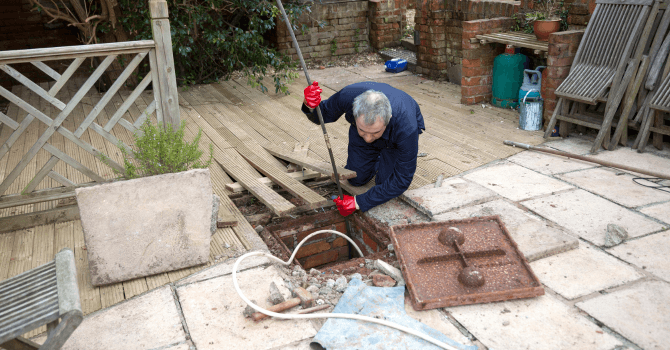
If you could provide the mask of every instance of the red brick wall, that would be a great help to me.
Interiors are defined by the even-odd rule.
[[[543,114],[544,126],[548,123],[556,106],[557,98],[554,91],[563,81],[567,77],[580,42],[584,32],[583,30],[578,30],[574,31],[568,31],[553,33],[549,39],[549,47],[547,59],[547,68],[543,71],[541,93],[544,99],[544,110]]]
[[[402,30],[406,23],[405,13],[410,0],[382,0],[379,2],[369,2],[370,26],[370,43],[371,47],[378,50],[387,47],[398,46],[402,37]]]
[[[509,31],[513,23],[512,19],[508,17],[500,17],[500,18],[476,20],[463,22],[462,47],[463,58],[462,63],[461,93],[462,95],[461,102],[464,104],[472,104],[490,100],[492,95],[492,75],[493,63],[496,56],[504,52],[504,45],[488,44],[482,45],[478,43],[471,43],[469,40],[477,35],[499,32]]]
[[[564,5],[568,12],[568,17],[567,21],[569,25],[579,27],[586,26],[595,8],[596,2],[595,0],[564,0]],[[533,0],[520,0],[520,12],[525,12],[533,7]]]

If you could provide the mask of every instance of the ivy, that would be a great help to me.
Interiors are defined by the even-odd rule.
[[[167,0],[177,80],[179,85],[202,84],[229,78],[233,71],[242,71],[252,86],[259,86],[264,92],[268,90],[262,82],[264,77],[271,76],[275,86],[275,92],[289,93],[286,84],[298,77],[294,70],[296,65],[290,58],[271,47],[268,39],[275,29],[277,17],[282,15],[273,1],[265,0]],[[123,14],[119,21],[123,26],[136,40],[151,39],[152,34],[148,4],[144,1],[130,0],[118,0]],[[309,11],[309,6],[299,2],[288,2],[284,4],[287,14],[293,19],[297,18],[305,11]]]

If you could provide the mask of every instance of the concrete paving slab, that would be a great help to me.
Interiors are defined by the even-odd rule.
[[[589,154],[595,138],[581,137],[578,136],[574,137],[571,137],[563,139],[559,139],[554,141],[550,141],[542,144],[542,146],[551,148],[565,152],[583,155]]]
[[[189,343],[185,342],[186,343],[176,344],[176,345],[165,348],[160,349],[162,350],[190,350],[191,348]]]
[[[475,183],[458,178],[443,180],[441,188],[435,188],[433,183],[417,189],[407,191],[400,197],[411,205],[431,218],[435,216],[456,208],[471,204],[478,203],[491,199],[496,196],[496,193],[486,188]]]
[[[570,300],[609,288],[619,286],[644,277],[641,273],[637,272],[635,268],[587,244],[582,244],[578,249],[556,255],[531,263],[532,268],[537,276],[544,285],[550,288],[565,298]]]
[[[238,258],[232,258],[200,271],[181,280],[176,283],[177,286],[193,283],[218,277],[232,274],[233,266]],[[267,265],[271,263],[270,259],[262,256],[252,256],[243,260],[238,269],[238,271],[242,271],[261,266]]]
[[[608,249],[608,252],[616,256],[625,261],[635,265],[669,282],[670,282],[670,259],[667,257],[670,256],[670,230],[645,237],[636,240],[628,241],[618,246]]]
[[[180,269],[208,262],[210,250],[210,226],[212,211],[212,190],[209,169],[199,169],[178,173],[161,175],[76,189],[76,193],[86,245],[92,284],[98,286]]]
[[[484,304],[479,304],[455,307],[445,309],[462,325],[489,349],[523,349],[562,350],[566,349],[577,350],[610,350],[621,344],[614,336],[603,332],[600,328],[579,314],[577,310],[571,308],[549,294],[535,298]]]
[[[670,201],[670,193],[643,186],[638,184],[633,181],[634,175],[623,173],[619,170],[610,168],[594,168],[555,176],[590,192],[597,194],[623,206],[631,208],[661,202]]]
[[[508,158],[508,160],[514,163],[546,175],[551,175],[596,167],[596,164],[554,155],[531,151],[524,151]]]
[[[86,317],[65,344],[62,349],[66,350],[87,349],[129,350],[134,349],[154,349],[186,341],[186,337],[170,286],[165,286],[140,296],[90,315]]]
[[[518,201],[563,190],[574,188],[567,184],[512,163],[502,164],[484,168],[469,174],[465,176],[466,179],[474,182],[496,192],[501,195],[514,201]]]
[[[462,219],[481,216],[499,215],[508,231],[528,261],[532,261],[573,249],[578,248],[578,239],[571,236],[561,229],[552,227],[539,218],[502,199],[493,201],[452,211],[436,216],[432,221],[441,221]]]
[[[593,156],[595,158],[629,166],[659,172],[666,174],[670,174],[670,159],[665,157],[661,157],[655,154],[646,152],[644,153],[639,153],[635,150],[628,148],[619,148],[614,151],[607,151],[601,152]]]
[[[670,338],[670,293],[670,284],[659,281],[646,281],[627,288],[582,302],[576,304],[576,306],[607,326],[646,350],[663,349],[668,349]]]
[[[412,306],[410,298],[406,294],[405,299],[405,310],[408,316],[412,317],[414,319],[427,325],[440,332],[449,338],[464,345],[469,346],[473,345],[471,341],[456,328],[439,309],[435,309],[423,311],[415,311]]]
[[[304,340],[292,344],[284,345],[274,348],[268,350],[312,350],[317,349],[319,348],[314,348],[310,346],[311,342],[311,340]]]
[[[430,222],[430,218],[406,202],[398,198],[394,198],[385,203],[375,207],[364,213],[365,215],[380,221],[388,226],[403,225],[410,223]]]
[[[664,226],[637,213],[583,190],[580,189],[522,202],[521,204],[542,216],[562,226],[571,232],[594,244],[601,246],[604,244],[607,225],[611,223],[617,224],[627,230],[629,237],[636,237],[661,230]]]
[[[271,349],[312,338],[318,332],[308,320],[283,320],[267,319],[258,323],[244,317],[242,313],[246,305],[233,288],[232,274],[178,287],[177,290],[183,313],[193,341],[199,350],[214,349]],[[269,285],[273,281],[283,293],[287,293],[280,271],[273,266],[245,270],[238,274],[238,281],[241,289],[247,298],[256,300],[260,306],[268,307],[267,298],[269,294]]]
[[[670,225],[670,202],[665,202],[667,203],[663,203],[639,209],[639,211],[647,215],[665,223]]]

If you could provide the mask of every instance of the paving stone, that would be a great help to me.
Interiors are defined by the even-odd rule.
[[[478,205],[463,208],[436,216],[433,221],[441,221],[463,219],[471,217],[482,216],[499,215],[508,231],[528,261],[532,261],[573,249],[578,247],[578,239],[571,236],[561,229],[549,226],[541,219],[529,213],[502,199],[497,200]]]
[[[208,262],[210,250],[210,225],[212,210],[212,191],[209,170],[198,169],[174,174],[167,174],[76,189],[76,194],[81,216],[92,282],[95,286],[113,283],[202,264]]]
[[[518,201],[534,197],[572,188],[572,186],[544,175],[538,173],[515,164],[508,163],[487,167],[466,175],[465,178],[481,185],[496,192],[501,195],[514,201]]]
[[[663,157],[647,152],[643,153],[639,153],[635,150],[628,148],[619,148],[614,151],[603,151],[594,156],[595,158],[629,166],[649,170],[666,174],[670,174],[670,161],[667,157]]]
[[[566,349],[577,350],[610,350],[621,344],[615,337],[602,331],[599,327],[579,314],[577,310],[571,308],[552,296],[546,294],[540,297],[484,304],[469,305],[449,308],[445,309],[462,325],[489,349],[523,349],[562,350]]]
[[[670,201],[670,193],[664,192],[637,184],[633,180],[636,176],[628,174],[616,175],[622,171],[609,168],[595,168],[558,175],[556,176],[562,179],[590,192],[597,194],[610,200],[616,203],[631,208],[661,202]]]
[[[670,231],[665,231],[634,240],[626,242],[616,247],[610,249],[607,251],[625,261],[635,265],[669,282],[670,282],[670,259],[667,257],[670,256]]]
[[[232,274],[200,282],[178,287],[177,292],[185,319],[193,341],[198,350],[215,349],[271,349],[292,344],[299,341],[312,338],[316,334],[316,330],[308,320],[287,320],[267,319],[258,323],[244,317],[242,313],[246,305],[233,288]],[[282,293],[289,293],[284,286],[282,274],[273,266],[250,269],[237,274],[240,287],[247,298],[259,301],[259,305],[266,307],[270,306],[267,302],[269,284],[274,281]]]
[[[670,202],[665,202],[667,203],[663,203],[639,209],[639,211],[647,215],[665,223],[670,225]]]
[[[607,225],[611,223],[617,224],[627,230],[629,237],[636,237],[661,230],[663,226],[634,212],[581,189],[574,191],[570,191],[550,196],[522,202],[523,205],[540,215],[564,227],[573,233],[594,244],[602,246],[604,244]]]
[[[412,306],[409,296],[405,296],[405,310],[407,315],[418,321],[423,323],[440,332],[449,338],[466,346],[469,346],[473,345],[471,341],[458,330],[446,317],[440,309],[436,309],[421,311],[415,311]]]
[[[570,300],[602,290],[625,284],[643,277],[644,275],[636,271],[636,269],[601,251],[586,244],[582,244],[578,249],[556,255],[531,263],[531,267],[542,283],[565,298]]]
[[[441,188],[435,188],[434,183],[417,189],[406,191],[401,198],[428,216],[432,217],[453,209],[467,205],[484,201],[496,196],[496,193],[486,188],[474,183],[458,178],[453,179],[443,180]]]
[[[594,141],[594,138],[576,136],[576,137],[570,136],[572,137],[546,142],[541,146],[552,148],[560,151],[582,155],[589,154]]]
[[[508,160],[514,163],[536,171],[542,174],[549,175],[568,172],[596,167],[596,164],[555,155],[542,153],[534,151],[524,151],[508,158]]]
[[[85,349],[118,349],[122,350],[141,349],[155,349],[187,340],[170,286],[166,286],[87,316],[82,323],[74,332],[62,349],[66,350]]]
[[[582,302],[576,304],[576,306],[607,326],[646,350],[663,349],[668,349],[670,338],[670,293],[670,284],[660,281],[645,281],[629,288],[620,290]]]
[[[186,278],[181,280],[176,283],[178,286],[188,284],[231,274],[232,270],[237,258],[231,258],[191,275]],[[272,262],[269,258],[261,256],[252,256],[243,260],[237,270],[242,271],[252,268],[269,264]]]

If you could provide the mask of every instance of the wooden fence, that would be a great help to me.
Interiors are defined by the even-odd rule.
[[[0,124],[13,130],[0,149],[0,160],[8,156],[13,145],[32,123],[45,123],[46,127],[32,146],[24,145],[25,152],[18,163],[10,170],[6,169],[7,174],[0,184],[0,209],[16,206],[60,199],[73,196],[74,188],[106,181],[101,174],[77,161],[73,156],[49,143],[53,134],[58,133],[95,157],[105,159],[107,164],[117,170],[122,171],[123,167],[81,137],[88,130],[96,132],[116,146],[121,143],[110,131],[117,124],[135,133],[149,115],[155,112],[158,121],[177,128],[179,124],[179,105],[166,0],[149,0],[152,25],[153,40],[8,51],[0,52],[0,69],[59,111],[53,119],[44,113],[40,109],[6,89],[0,86],[0,95],[19,107],[27,115],[19,122],[0,112]],[[119,55],[135,55],[125,66],[124,70],[75,130],[69,130],[62,124]],[[151,70],[139,83],[129,97],[103,125],[96,123],[97,116],[147,57]],[[57,98],[57,94],[74,75],[87,58],[100,57],[100,63],[66,104]],[[41,149],[49,152],[50,158],[19,193],[5,194]],[[24,76],[10,65],[29,62],[55,81],[47,90]],[[131,122],[123,118],[129,108],[151,83],[154,99],[145,110]],[[55,167],[61,160],[94,181],[77,185],[65,176],[56,172]],[[44,61],[67,60],[69,65],[62,74],[48,66]],[[39,184],[47,176],[63,186],[36,190]]]

